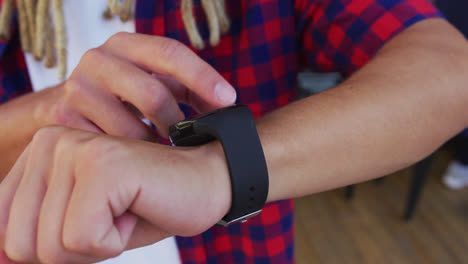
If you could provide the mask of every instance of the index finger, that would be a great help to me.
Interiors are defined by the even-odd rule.
[[[236,97],[236,93],[234,88],[213,68],[199,57],[191,50],[183,44],[175,40],[163,37],[145,35],[121,32],[111,37],[102,47],[105,50],[110,52],[114,55],[127,60],[146,70],[157,73],[168,75],[182,83],[190,90],[198,95],[208,103],[217,108],[234,104]]]

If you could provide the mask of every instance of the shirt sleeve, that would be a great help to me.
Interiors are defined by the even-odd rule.
[[[0,104],[1,104],[18,96],[26,93],[32,91],[32,87],[26,65],[24,55],[21,49],[19,38],[19,34],[17,24],[16,15],[15,13],[10,29],[10,38],[7,40],[0,40]],[[1,0],[0,2],[0,10],[1,8]]]
[[[405,29],[418,22],[427,18],[442,17],[439,12],[428,0],[297,0],[295,5],[300,45],[300,51],[304,54],[302,63],[308,66],[313,70],[319,72],[340,72],[346,77],[367,63],[387,41]]]

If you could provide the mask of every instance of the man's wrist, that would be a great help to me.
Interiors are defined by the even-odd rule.
[[[39,92],[31,94],[36,97],[34,107],[33,114],[33,118],[34,122],[38,129],[46,126],[53,125],[60,123],[57,116],[58,111],[57,107],[59,107],[60,103],[58,99],[59,98],[60,86],[63,84],[59,84],[58,86],[47,88]]]
[[[232,198],[231,180],[227,163],[222,145],[219,141],[214,141],[207,144],[203,145],[198,148],[199,154],[202,160],[201,162],[207,162],[210,166],[212,172],[207,175],[208,179],[209,186],[207,186],[207,192],[211,192],[214,194],[212,198],[217,200],[216,202],[219,207],[221,211],[221,218],[225,216],[231,208]]]

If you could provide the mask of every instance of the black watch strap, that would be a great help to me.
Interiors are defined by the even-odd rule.
[[[244,106],[238,106],[222,112],[221,116],[213,115],[209,115],[204,118],[199,119],[194,125],[194,130],[196,134],[207,133],[218,139],[222,144],[230,172],[232,193],[232,202],[231,209],[219,224],[223,225],[227,225],[233,222],[241,221],[260,213],[265,203],[268,193],[268,172],[263,151],[252,113],[248,107]]]
[[[231,209],[227,214],[218,224],[226,226],[232,223],[245,220],[260,213],[265,203],[268,193],[268,172],[265,158],[252,113],[247,106],[234,106],[219,110],[214,113],[210,113],[181,122],[181,127],[190,127],[192,137],[179,138],[181,134],[172,133],[176,137],[171,137],[175,145],[199,145],[201,141],[208,141],[215,138],[219,140],[223,147],[231,177],[232,199]]]

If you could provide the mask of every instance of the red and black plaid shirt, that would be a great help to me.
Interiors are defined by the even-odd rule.
[[[227,0],[227,10],[232,22],[230,31],[222,37],[219,46],[206,48],[196,52],[223,75],[237,90],[238,102],[249,106],[257,118],[294,100],[296,92],[296,76],[300,67],[305,66],[317,72],[337,71],[346,76],[365,65],[388,40],[406,28],[423,19],[440,16],[437,10],[426,0]],[[292,199],[268,204],[261,215],[243,224],[235,224],[227,228],[215,227],[195,237],[177,238],[180,255],[185,264],[205,263],[294,263],[293,204]],[[137,33],[166,36],[190,45],[181,17],[180,0],[137,0],[135,17]],[[17,28],[14,21],[10,42],[0,42],[0,102],[4,102],[32,90],[23,55],[20,49]],[[195,14],[198,19],[198,26],[204,39],[208,40],[208,30],[204,14],[200,6],[199,0],[195,0]]]

